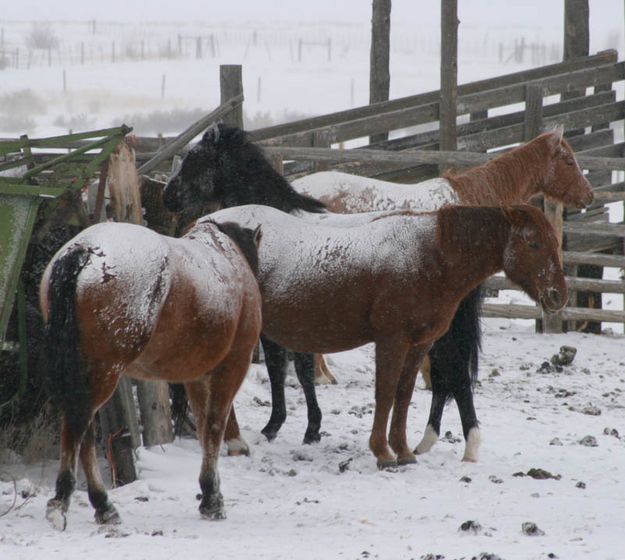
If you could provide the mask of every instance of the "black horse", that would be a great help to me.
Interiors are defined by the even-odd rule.
[[[163,193],[164,205],[173,212],[183,211],[188,215],[209,205],[228,207],[249,204],[263,204],[291,213],[299,211],[317,213],[326,211],[323,203],[296,192],[281,174],[275,171],[262,152],[243,130],[219,125],[208,130],[199,143],[188,152],[177,175],[171,178]],[[472,387],[477,377],[479,352],[481,339],[480,312],[482,297],[478,288],[462,302],[447,333],[435,343],[430,351],[432,387],[432,403],[425,435],[415,452],[426,453],[438,438],[445,403],[452,398],[457,402],[467,445],[465,459],[476,460],[479,441],[479,430],[473,402]],[[275,438],[286,417],[284,386],[288,351],[262,335],[261,338],[272,390],[272,414],[262,433],[270,440]],[[303,443],[320,441],[321,412],[316,399],[312,354],[296,354],[294,362],[297,375],[305,393],[308,409],[308,424]]]

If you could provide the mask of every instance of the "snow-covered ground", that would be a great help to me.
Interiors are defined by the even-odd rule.
[[[196,507],[200,453],[196,440],[184,439],[160,448],[138,450],[139,481],[109,492],[123,518],[122,526],[97,527],[83,486],[75,493],[66,533],[55,532],[44,519],[45,502],[52,496],[56,464],[3,465],[0,486],[0,514],[9,508],[15,496],[11,475],[17,480],[18,493],[15,507],[0,520],[0,558],[14,560],[84,558],[99,559],[242,558],[455,559],[526,560],[556,558],[565,559],[621,560],[624,556],[622,540],[625,504],[625,438],[623,399],[625,388],[625,337],[572,334],[538,336],[519,323],[488,320],[476,399],[483,439],[479,463],[461,463],[464,445],[455,404],[448,406],[443,421],[443,437],[428,455],[419,456],[417,465],[379,472],[367,445],[373,410],[373,350],[372,346],[328,357],[340,380],[340,385],[318,387],[324,435],[319,445],[301,445],[307,415],[303,395],[293,378],[286,392],[289,416],[276,441],[268,444],[258,432],[268,417],[269,387],[263,365],[253,366],[236,401],[239,420],[252,452],[251,457],[220,458],[220,471],[228,518],[220,523],[202,520]],[[410,442],[416,445],[425,425],[431,395],[425,389],[416,389],[409,417]],[[578,348],[574,363],[559,372],[544,373],[537,370],[564,344]],[[520,475],[536,467],[558,477],[544,480]],[[533,522],[542,534],[524,535],[522,525]],[[460,530],[467,521],[472,521],[473,530]]]
[[[319,445],[301,446],[307,415],[302,392],[293,378],[287,394],[290,415],[276,442],[268,443],[258,434],[268,417],[269,388],[263,366],[253,366],[237,399],[238,418],[253,452],[250,458],[221,457],[220,468],[228,520],[207,523],[199,517],[196,498],[200,456],[197,442],[185,438],[163,448],[138,450],[140,480],[110,493],[123,518],[122,526],[97,527],[83,487],[75,493],[66,533],[55,532],[44,520],[45,503],[53,494],[56,463],[25,465],[17,461],[0,464],[0,560],[71,559],[268,558],[512,559],[623,560],[622,532],[625,521],[625,410],[625,336],[535,335],[527,323],[488,320],[476,404],[482,427],[482,452],[478,464],[461,463],[464,445],[455,404],[447,408],[442,430],[451,432],[414,466],[379,472],[367,445],[373,410],[373,349],[368,347],[328,357],[341,385],[318,388],[325,434]],[[260,22],[223,23],[209,13],[193,22],[146,24],[141,9],[120,0],[111,0],[111,16],[84,14],[86,3],[80,3],[80,18],[98,17],[95,36],[88,22],[51,23],[66,59],[42,53],[28,65],[0,70],[0,137],[39,136],[118,125],[125,119],[179,109],[209,111],[219,103],[219,64],[243,64],[246,115],[258,125],[290,115],[321,114],[367,103],[368,93],[369,35],[368,16],[351,23],[276,23],[264,6],[253,14]],[[519,23],[521,13],[537,19],[534,1],[493,3],[486,9],[476,0],[461,4],[459,80],[465,82],[512,72],[535,65],[529,54],[522,63],[510,57],[515,41],[537,42],[550,57],[553,45],[561,45],[562,21],[551,3],[544,3],[541,21]],[[438,17],[428,20],[412,8],[418,22],[394,18],[391,63],[391,98],[438,88]],[[623,4],[614,0],[591,1],[591,52],[614,46],[623,51]],[[193,42],[186,43],[187,55],[169,60],[149,54],[177,46],[177,36],[216,35],[218,51],[195,60]],[[68,0],[44,6],[33,0],[8,5],[8,17],[18,19],[50,14],[69,19]],[[426,423],[431,393],[416,389],[409,419],[411,444],[417,445]],[[25,54],[25,41],[32,23],[2,21],[2,44]],[[538,373],[539,367],[565,344],[578,348],[574,363],[560,372]],[[542,468],[560,479],[539,480],[514,474]],[[523,522],[534,522],[544,535],[526,535],[521,531]],[[120,4],[134,13],[132,25],[108,21],[125,16]],[[608,307],[622,308],[622,296],[610,295]],[[178,5],[155,0],[152,15],[166,3],[177,15]],[[80,64],[80,42],[85,42],[88,64]],[[509,10],[507,24],[489,13]],[[143,60],[135,58],[143,39],[148,56]],[[459,530],[467,520],[480,524],[476,530]],[[395,15],[409,3],[398,0],[392,4]],[[356,10],[354,2],[325,2]],[[173,130],[148,130],[143,133],[176,133],[185,126]],[[180,1],[180,14],[188,14],[189,2]],[[300,37],[307,44],[303,45],[301,62],[297,50]],[[116,41],[116,62],[111,61],[112,41]],[[327,57],[327,38],[332,42],[332,59]],[[285,13],[294,4],[282,1]],[[124,58],[133,49],[135,59]]]

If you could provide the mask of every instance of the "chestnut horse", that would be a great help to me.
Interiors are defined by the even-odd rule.
[[[265,204],[299,216],[304,219],[344,227],[359,225],[376,218],[377,213],[344,215],[323,213],[323,204],[299,193],[273,168],[262,152],[242,130],[220,126],[208,130],[202,139],[186,156],[178,174],[171,179],[164,192],[164,204],[174,212],[184,211],[189,214],[213,203],[227,207],[250,203]],[[487,194],[481,200],[485,205],[489,199],[523,202],[529,196],[542,193],[575,205],[591,199],[592,191],[576,163],[570,147],[559,133],[546,133],[538,139],[497,158],[482,167],[467,171],[456,177],[466,177],[460,191],[471,193],[475,204],[479,203],[480,189],[478,179],[484,182]],[[429,355],[434,373],[432,403],[425,435],[418,447],[419,454],[428,451],[437,440],[445,403],[452,397],[457,402],[467,446],[463,460],[473,461],[477,459],[479,440],[478,423],[473,402],[472,385],[477,376],[477,361],[480,342],[480,293],[477,288],[462,301],[447,333],[434,343]],[[272,390],[272,415],[262,432],[271,440],[275,437],[286,417],[286,407],[284,398],[285,352],[279,345],[263,339]],[[306,397],[308,409],[308,424],[304,438],[305,443],[319,440],[321,412],[317,403],[309,357],[296,357],[295,366]]]
[[[375,343],[376,367],[375,394],[376,404],[370,446],[379,467],[416,462],[406,440],[406,419],[418,368],[431,345],[447,331],[458,306],[464,297],[492,274],[502,271],[547,311],[559,310],[567,301],[567,287],[558,254],[559,245],[553,229],[541,211],[527,205],[506,208],[447,206],[437,212],[418,214],[407,211],[392,213],[361,226],[343,228],[315,225],[275,209],[258,204],[223,209],[206,218],[218,222],[234,222],[245,227],[262,227],[263,241],[258,250],[259,263],[258,280],[262,296],[263,337],[300,353],[328,353],[348,350],[371,342]],[[388,443],[386,433],[391,406],[393,414]]]
[[[89,496],[98,523],[119,523],[118,512],[108,499],[97,463],[95,449],[94,415],[113,393],[121,375],[142,379],[184,382],[197,423],[203,458],[199,480],[203,496],[199,508],[203,518],[218,519],[225,517],[217,467],[218,457],[233,399],[248,369],[262,324],[260,294],[256,280],[258,231],[245,230],[233,224],[216,224],[206,221],[191,229],[181,240],[165,237],[141,226],[122,223],[104,223],[89,227],[67,243],[52,259],[43,275],[40,294],[41,308],[46,321],[45,340],[50,391],[62,411],[61,456],[55,497],[48,502],[46,518],[57,528],[64,529],[71,495],[75,486],[77,463],[79,458],[86,476]]]

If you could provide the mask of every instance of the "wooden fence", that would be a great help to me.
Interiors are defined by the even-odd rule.
[[[253,131],[253,135],[273,157],[284,160],[283,171],[289,180],[322,167],[399,182],[413,182],[437,176],[439,165],[464,166],[479,165],[508,146],[529,140],[543,129],[562,126],[582,168],[586,169],[595,193],[595,201],[585,212],[565,211],[559,205],[551,208],[553,224],[562,223],[563,253],[571,294],[570,304],[577,302],[577,293],[614,294],[621,298],[625,293],[625,281],[578,277],[581,266],[625,268],[624,248],[625,224],[610,222],[607,203],[622,203],[625,199],[625,181],[613,182],[614,170],[625,170],[625,150],[623,142],[615,143],[613,125],[625,120],[625,101],[617,100],[615,84],[625,81],[625,62],[618,62],[616,51],[606,51],[595,55],[458,86],[457,152],[439,151],[440,91],[434,91]],[[550,324],[561,326],[563,321],[625,322],[625,314],[618,310],[591,309],[572,306],[564,309]],[[488,303],[485,307],[486,317],[541,318],[538,307]],[[364,146],[370,135],[400,131],[401,137]],[[487,282],[487,287],[496,290],[517,288],[505,279],[496,277]],[[359,148],[342,149],[346,142],[363,142]],[[572,97],[572,92],[581,92],[578,97]]]

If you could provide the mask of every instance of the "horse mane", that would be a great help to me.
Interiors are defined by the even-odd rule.
[[[443,253],[452,248],[454,252],[465,255],[474,255],[476,251],[476,235],[489,235],[488,246],[496,246],[504,243],[508,230],[507,223],[504,217],[505,210],[500,207],[477,207],[457,205],[447,205],[438,210],[436,238],[438,247]],[[503,226],[495,231],[494,238],[492,228],[488,228],[488,232],[485,231],[484,224],[494,224],[498,222]]]
[[[241,251],[255,276],[258,274],[258,265],[259,261],[257,247],[257,230],[243,227],[236,223],[232,222],[228,222],[218,223],[209,219],[203,222],[213,225],[220,231],[234,241]]]
[[[544,144],[554,132],[547,132],[538,136],[526,144],[498,156],[481,166],[475,167],[458,172],[450,171],[443,173],[443,178],[447,179],[459,196],[461,204],[480,206],[510,205],[520,202],[524,193],[519,190],[526,184],[544,184],[544,178],[537,173],[537,162],[544,161],[546,152]],[[572,151],[566,140],[562,139],[562,146]]]
[[[246,132],[238,128],[219,125],[219,133],[218,148],[221,162],[220,171],[220,183],[223,187],[223,201],[225,207],[249,204],[261,204],[273,207],[288,213],[300,210],[317,214],[326,210],[325,204],[313,198],[298,193],[283,176],[274,169],[259,146],[255,144]]]

